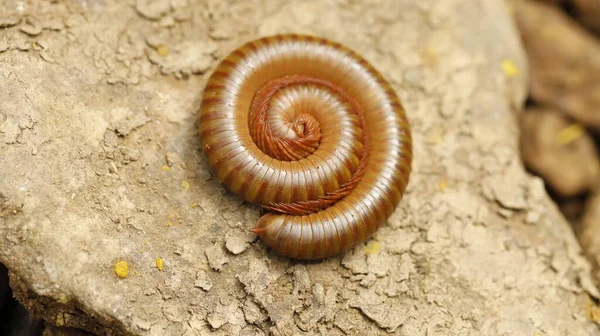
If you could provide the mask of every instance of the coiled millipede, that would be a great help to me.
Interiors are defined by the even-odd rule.
[[[247,43],[231,53],[219,64],[206,85],[200,111],[199,132],[203,150],[218,178],[230,191],[240,196],[246,201],[258,204],[267,210],[252,230],[266,245],[282,255],[300,259],[318,259],[340,254],[371,236],[390,216],[401,200],[409,179],[412,157],[410,126],[401,103],[391,86],[368,62],[348,48],[325,39],[301,35],[275,35]]]

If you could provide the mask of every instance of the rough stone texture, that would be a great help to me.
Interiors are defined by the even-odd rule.
[[[11,285],[21,302],[54,325],[74,327],[105,335],[297,335],[600,335],[592,297],[599,298],[587,264],[569,227],[545,193],[541,180],[527,175],[519,162],[516,119],[511,111],[524,103],[527,73],[525,57],[503,1],[497,0],[394,1],[201,1],[49,1],[29,2],[4,0],[1,9],[0,58],[0,194],[0,259],[11,271]],[[245,40],[279,32],[312,33],[342,42],[366,57],[393,83],[407,109],[414,131],[414,170],[405,199],[389,221],[372,239],[345,255],[316,262],[293,261],[271,254],[260,242],[241,235],[257,221],[259,210],[225,191],[212,174],[198,149],[197,114],[203,84],[217,60]],[[122,259],[129,264],[126,278],[117,277],[113,266]],[[163,271],[156,268],[156,258],[164,260]]]
[[[561,113],[554,108],[542,107],[529,108],[521,116],[520,123],[521,127],[520,146],[524,162],[530,169],[543,178],[549,186],[561,196],[573,196],[588,191],[600,182],[600,161],[593,138],[583,128],[575,125]]]
[[[597,191],[586,203],[584,214],[581,219],[576,228],[577,235],[585,253],[591,261],[594,268],[594,275],[597,285],[600,285],[600,191]]]
[[[534,1],[514,0],[516,20],[525,46],[531,67],[531,96],[534,101],[556,107],[575,120],[600,133],[600,113],[596,113],[600,107],[600,44],[595,36],[586,30],[577,22],[559,9],[547,4]]]

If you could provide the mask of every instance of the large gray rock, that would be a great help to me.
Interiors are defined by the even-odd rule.
[[[599,297],[590,279],[589,267],[564,219],[548,199],[541,181],[526,174],[519,161],[514,110],[524,103],[527,68],[517,34],[502,0],[358,1],[320,2],[226,1],[41,1],[33,5],[7,0],[0,7],[7,15],[0,18],[0,161],[0,261],[9,267],[12,286],[21,303],[53,324],[85,329],[99,334],[182,335],[293,335],[298,334],[323,335],[600,335],[592,297]],[[312,33],[342,42],[366,57],[393,83],[405,105],[413,126],[415,160],[409,189],[400,207],[375,237],[344,256],[316,262],[298,262],[272,255],[248,231],[260,216],[257,208],[228,193],[215,179],[200,152],[196,121],[202,86],[218,59],[247,39],[279,32]],[[126,277],[118,277],[114,267],[124,260],[130,269]],[[159,257],[164,263],[161,271],[156,264]]]

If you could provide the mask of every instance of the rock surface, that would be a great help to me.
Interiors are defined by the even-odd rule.
[[[597,285],[600,285],[600,193],[598,190],[594,196],[590,197],[586,204],[585,210],[580,222],[576,228],[579,239],[583,249],[586,254],[591,261],[594,267],[594,275]]]
[[[519,162],[516,122],[511,110],[522,105],[525,96],[527,67],[517,34],[502,0],[486,0],[473,7],[471,0],[379,1],[283,2],[272,0],[245,2],[171,0],[103,1],[41,1],[34,6],[21,1],[9,0],[1,3],[0,41],[0,183],[0,261],[9,267],[13,291],[27,308],[55,325],[79,328],[105,335],[299,335],[562,335],[600,335],[594,299],[598,297],[588,266],[570,229],[546,195],[541,180],[527,175]],[[404,103],[413,126],[415,160],[409,188],[403,202],[385,226],[372,239],[343,256],[316,262],[293,261],[270,254],[260,242],[243,233],[257,221],[259,210],[230,194],[215,180],[199,150],[196,120],[203,83],[220,58],[245,40],[280,32],[314,33],[344,43],[366,57],[391,81]]]

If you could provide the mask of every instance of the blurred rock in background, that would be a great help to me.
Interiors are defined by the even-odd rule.
[[[525,164],[531,171],[544,179],[548,189],[567,219],[571,222],[585,252],[595,268],[595,280],[600,284],[600,164],[599,154],[600,142],[600,0],[514,0],[514,15],[527,53],[530,66],[530,106],[521,115],[521,150]]]
[[[594,141],[590,135],[586,133],[585,129],[577,124],[573,124],[569,119],[554,108],[548,107],[533,107],[526,110],[521,116],[521,150],[525,164],[534,172],[544,178],[548,186],[561,197],[571,197],[589,191],[597,182],[600,176],[600,162]]]
[[[595,32],[600,34],[600,1],[596,0],[573,0],[568,2],[572,4],[572,8],[575,14],[579,21],[589,29]]]
[[[539,0],[537,1],[553,5],[572,16],[579,24],[596,33],[600,33],[600,1],[596,0]]]
[[[551,105],[577,122],[600,134],[600,114],[597,110],[600,106],[600,43],[596,37],[563,12],[559,8],[534,1],[518,2],[515,13],[516,19],[527,54],[531,70],[530,87],[531,99],[537,104]]]

